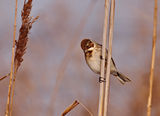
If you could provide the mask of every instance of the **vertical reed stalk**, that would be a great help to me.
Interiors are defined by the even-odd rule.
[[[157,16],[158,10],[157,12],[158,6],[158,2],[159,1],[155,0],[154,15],[153,29],[153,33],[152,48],[152,58],[151,62],[150,75],[149,90],[148,102],[147,107],[147,116],[151,116],[151,112],[152,98],[153,83],[154,70],[155,60],[156,45],[157,33]]]
[[[16,31],[16,24],[17,12],[18,0],[15,0],[15,9],[14,24],[14,28],[13,39],[12,52],[11,67],[10,77],[8,90],[8,94],[6,107],[5,116],[9,116],[10,104],[11,89],[12,87],[13,74],[14,70],[14,61],[15,49],[15,45]]]
[[[29,32],[32,27],[32,24],[39,18],[38,16],[33,19],[30,17],[30,13],[32,8],[32,0],[26,0],[28,1],[24,0],[24,4],[23,9],[21,13],[22,20],[22,24],[20,29],[19,32],[19,37],[17,42],[15,42],[16,30],[16,25],[17,9],[17,5],[18,1],[16,0],[15,15],[14,32],[13,42],[12,53],[11,71],[8,75],[10,75],[10,80],[9,84],[8,95],[6,109],[5,116],[12,116],[12,111],[14,91],[16,75],[20,66],[23,61],[23,55],[25,54],[27,46],[28,38],[29,40],[28,36]],[[15,48],[15,44],[16,46],[16,51]]]
[[[111,61],[112,47],[113,34],[114,24],[115,7],[115,0],[111,0],[111,6],[110,15],[109,19],[110,17],[109,28],[109,42],[108,55],[107,62],[106,77],[105,92],[104,105],[104,109],[103,116],[107,116],[108,111],[109,95],[110,81],[110,65]]]
[[[106,50],[107,36],[108,19],[109,13],[109,0],[105,0],[105,10],[104,23],[103,32],[103,36],[102,51],[102,55],[101,66],[101,70],[100,75],[103,79],[104,78],[105,70],[105,62]],[[98,112],[98,116],[102,116],[103,115],[103,111],[104,107],[103,109],[104,94],[104,83],[102,83],[104,82],[100,83],[100,87],[99,98],[99,105]]]
[[[15,86],[16,75],[20,66],[23,61],[23,56],[26,52],[27,44],[29,37],[28,37],[30,29],[32,28],[32,24],[39,18],[38,16],[34,18],[31,17],[30,14],[32,7],[32,0],[24,0],[24,3],[23,8],[21,13],[22,23],[21,27],[19,31],[19,37],[17,42],[16,43],[16,47],[14,61],[14,72],[12,86],[12,93],[11,97],[10,110],[10,116],[12,115],[13,103],[14,90]]]
[[[17,72],[15,68],[14,71],[13,77],[12,88],[11,96],[10,100],[11,98],[10,103],[10,114],[9,112],[10,115],[8,116],[12,116],[13,106],[13,100],[14,92],[15,84],[16,74]]]

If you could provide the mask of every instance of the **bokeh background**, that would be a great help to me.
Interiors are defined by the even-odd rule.
[[[13,110],[13,116],[58,116],[63,112],[65,108],[76,100],[80,101],[83,104],[96,116],[98,111],[98,102],[99,90],[98,75],[94,74],[88,67],[85,62],[83,53],[80,47],[80,41],[84,38],[90,38],[102,44],[103,23],[104,17],[104,0],[33,0],[32,16],[40,16],[39,20],[34,24],[30,33],[27,47],[27,51],[24,56],[24,60],[20,68],[16,81]],[[111,76],[111,81],[109,107],[109,116],[145,116],[146,114],[148,92],[152,42],[153,22],[153,16],[154,0],[116,0],[114,35],[113,46],[113,57],[119,70],[128,76],[133,81],[124,85],[121,85],[118,80]],[[14,13],[15,1],[1,0],[0,3],[0,76],[4,76],[10,71],[11,59],[11,52],[13,33]],[[156,52],[156,61],[153,91],[153,103],[152,116],[160,116],[160,67],[160,43],[159,39],[160,35],[160,22],[158,19],[158,32]],[[0,82],[0,116],[3,116],[5,111],[8,90],[9,78],[6,79]],[[89,116],[88,112],[83,107],[79,105],[67,116]],[[18,1],[18,5],[17,29],[19,29],[21,24],[21,19],[20,15],[23,4],[23,0]],[[160,8],[160,0],[158,5]],[[158,15],[160,12],[158,9]]]

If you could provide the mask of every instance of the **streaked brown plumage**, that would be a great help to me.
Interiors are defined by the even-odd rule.
[[[100,74],[100,62],[102,58],[101,49],[102,49],[102,45],[99,44],[89,39],[85,39],[81,41],[81,47],[84,52],[86,62],[92,71],[98,74]],[[113,58],[111,58],[111,74],[118,78],[121,83],[124,84],[126,82],[132,81],[129,78],[118,71],[114,62]],[[106,51],[105,64],[105,69],[107,66],[107,49]]]

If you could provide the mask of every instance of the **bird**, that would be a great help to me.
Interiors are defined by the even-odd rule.
[[[100,75],[101,64],[102,56],[102,45],[101,45],[96,42],[92,40],[87,38],[88,39],[83,39],[81,42],[81,47],[84,53],[85,59],[87,64],[91,70],[95,73]],[[123,84],[127,83],[125,82],[130,82],[131,80],[126,76],[117,70],[115,63],[113,59],[114,58],[111,58],[110,69],[110,74],[111,74],[116,77],[117,77],[119,81]],[[107,55],[108,51],[106,48],[105,64],[105,70],[107,67]],[[102,83],[100,82],[105,82],[105,78],[99,77],[99,82]]]

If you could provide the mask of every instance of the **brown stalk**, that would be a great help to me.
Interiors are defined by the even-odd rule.
[[[16,0],[15,9],[14,24],[13,40],[12,51],[12,55],[11,66],[10,77],[8,91],[7,102],[6,107],[5,116],[8,116],[9,115],[10,107],[10,100],[11,90],[13,77],[14,63],[14,59],[15,45],[16,31],[16,25],[17,11],[18,1]]]
[[[107,36],[108,19],[109,13],[109,0],[105,0],[105,10],[104,23],[103,32],[103,36],[102,51],[102,55],[101,66],[101,70],[100,75],[103,79],[104,78],[105,72],[105,62],[106,50]],[[102,83],[104,82],[100,83],[99,99],[98,116],[102,116],[103,114],[104,107],[102,106],[104,106],[103,101],[104,103],[104,83]]]
[[[74,103],[67,107],[64,112],[63,112],[61,116],[64,116],[72,110],[79,104],[91,115],[89,116],[93,116],[93,114],[88,110],[86,106],[79,102],[80,101],[75,100]]]
[[[16,75],[18,70],[20,66],[23,61],[23,55],[25,54],[26,50],[27,43],[29,38],[28,37],[29,32],[32,27],[32,24],[38,19],[38,15],[37,17],[33,19],[30,17],[30,13],[32,8],[32,0],[28,0],[26,3],[26,0],[24,2],[24,4],[23,9],[21,13],[22,23],[21,27],[19,31],[19,37],[17,42],[16,43],[16,48],[14,62],[14,76],[13,81],[12,88],[11,103],[10,116],[12,115],[13,105],[13,101],[14,91],[15,85]]]
[[[151,63],[150,74],[149,89],[148,103],[147,106],[147,116],[151,116],[151,112],[152,98],[153,84],[154,69],[155,62],[155,58],[156,46],[157,32],[157,19],[158,15],[157,17],[158,9],[157,11],[158,7],[158,2],[159,1],[155,0],[154,15],[153,30],[153,35],[152,39],[153,37],[152,44],[152,58]]]
[[[8,74],[0,78],[0,81],[4,79],[9,76],[10,76],[10,73],[8,73]]]
[[[5,76],[1,78],[0,79],[1,80],[2,80],[7,77],[10,76],[9,86],[8,93],[7,103],[6,107],[5,116],[10,116],[12,115],[12,111],[14,91],[16,75],[19,68],[23,60],[23,55],[24,55],[26,51],[26,47],[28,40],[28,36],[29,32],[32,27],[32,24],[39,18],[37,15],[37,17],[33,19],[29,16],[31,11],[32,5],[32,0],[28,0],[26,3],[26,0],[24,0],[24,4],[23,9],[21,13],[22,20],[22,24],[20,29],[19,32],[19,36],[18,41],[15,40],[16,32],[16,25],[17,9],[17,5],[18,1],[16,0],[15,14],[14,29],[13,41],[12,54],[11,71],[10,73],[9,73]],[[16,46],[16,51],[15,48],[15,44]]]
[[[74,103],[67,107],[64,112],[63,112],[61,116],[64,116],[77,106],[79,103],[77,100],[75,101],[74,102]]]
[[[32,20],[30,23],[31,26],[39,17],[38,15],[37,17],[36,17],[33,19]],[[10,76],[10,73],[8,73],[8,74],[0,78],[0,81],[4,79],[9,76]],[[19,64],[18,68],[20,66]],[[23,60],[23,59],[22,58],[22,60]],[[20,62],[20,64],[21,64],[21,63]]]
[[[109,44],[108,53],[107,64],[106,75],[106,79],[105,92],[104,105],[104,109],[103,116],[107,116],[108,110],[109,95],[110,81],[110,65],[111,61],[112,49],[113,32],[114,24],[115,7],[115,0],[111,0],[111,4],[110,7],[111,5],[110,15],[109,19],[110,17],[109,32]]]

